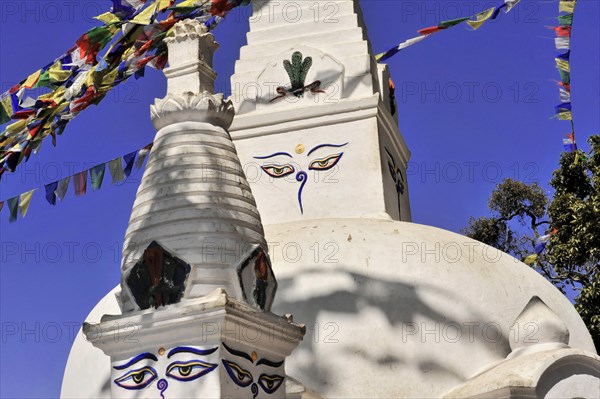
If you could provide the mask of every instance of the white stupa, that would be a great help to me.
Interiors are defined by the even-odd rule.
[[[532,269],[508,255],[463,236],[437,228],[411,223],[405,170],[410,154],[400,133],[389,94],[387,66],[375,63],[357,0],[299,2],[256,0],[247,45],[243,47],[232,79],[232,102],[236,114],[229,129],[244,173],[235,172],[241,186],[248,182],[264,227],[267,249],[257,229],[238,229],[236,237],[268,252],[277,281],[277,296],[271,309],[274,314],[293,313],[295,322],[306,324],[306,334],[299,346],[285,361],[288,387],[271,396],[261,391],[258,397],[302,397],[359,398],[522,398],[597,398],[600,391],[600,362],[587,329],[570,302],[556,289]],[[152,155],[172,151],[156,142],[135,205],[125,241],[139,243],[124,250],[124,278],[160,230],[146,236],[154,221],[170,226],[164,235],[172,238],[159,244],[191,264],[207,255],[200,232],[209,238],[216,225],[190,222],[176,216],[178,207],[197,202],[197,190],[184,192],[175,181],[194,172],[173,169],[172,182],[152,181]],[[108,398],[113,380],[107,356],[80,337],[74,344],[65,371],[61,398]],[[86,321],[98,324],[102,315],[141,311],[119,286],[98,304]],[[234,284],[224,274],[215,275],[209,286],[200,282],[189,300],[214,303],[215,289],[224,288],[234,300],[244,301],[244,284]],[[214,201],[209,218],[237,226],[232,203]],[[144,227],[135,223],[145,214],[144,205],[165,194],[162,184],[174,188]],[[335,23],[314,19],[316,3],[322,16],[335,4]],[[300,16],[292,21],[281,12],[282,7],[297,7]],[[258,219],[244,210],[239,225],[248,226]],[[278,356],[285,357],[291,349],[280,347]],[[197,123],[197,114],[189,113],[190,123]],[[116,292],[125,308],[118,307]],[[130,259],[131,247],[139,252]]]

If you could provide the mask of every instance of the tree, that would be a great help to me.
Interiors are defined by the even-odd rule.
[[[600,348],[600,142],[600,134],[589,138],[591,150],[589,155],[580,150],[561,154],[558,170],[554,171],[550,184],[555,191],[551,199],[537,183],[528,184],[511,179],[506,179],[494,188],[488,203],[491,216],[470,219],[468,226],[462,231],[468,236],[513,255],[533,267],[562,291],[568,286],[579,292],[576,301],[576,307],[592,335],[597,349]]]

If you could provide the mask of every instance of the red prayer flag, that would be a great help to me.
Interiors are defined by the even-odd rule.
[[[80,172],[74,176],[74,181],[75,195],[78,196],[84,195],[86,193],[87,183],[87,170]]]
[[[211,15],[216,15],[221,17],[225,17],[225,16],[229,11],[235,7],[235,4],[231,2],[228,2],[228,0],[212,0],[212,2],[210,10]]]
[[[561,82],[558,82],[558,84],[564,88],[567,92],[570,92],[571,90],[570,84],[565,83]]]
[[[418,31],[419,34],[424,35],[428,35],[439,31],[445,29],[438,26],[433,26],[431,27],[425,28]]]
[[[571,26],[561,26],[557,27],[553,27],[558,37],[570,37],[571,35]]]

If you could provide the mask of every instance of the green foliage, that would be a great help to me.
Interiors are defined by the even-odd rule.
[[[600,340],[600,237],[600,135],[589,137],[591,149],[589,156],[582,151],[562,154],[558,168],[554,173],[550,184],[555,191],[551,201],[537,183],[529,184],[507,178],[493,190],[488,205],[492,213],[491,217],[470,218],[468,226],[462,231],[468,236],[523,259],[528,255],[534,253],[536,241],[542,234],[552,233],[546,252],[540,253],[533,267],[564,292],[566,284],[581,292],[576,299],[577,308],[591,333],[598,349]]]
[[[575,306],[591,334],[597,351],[600,351],[600,273],[596,273],[593,282],[582,289],[575,302]]]

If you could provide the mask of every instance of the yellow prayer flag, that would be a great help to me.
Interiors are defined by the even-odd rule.
[[[171,6],[171,0],[158,0],[157,3],[157,8],[160,12],[161,11]]]
[[[61,62],[59,60],[52,65],[48,71],[50,79],[53,82],[63,82],[67,80],[73,72],[70,70],[64,70],[63,71]]]
[[[574,161],[574,165],[577,165],[579,163],[580,155],[579,157],[579,152],[576,152],[576,155]]]
[[[527,265],[529,266],[531,265],[537,261],[538,255],[536,254],[532,254],[528,256],[522,261]]]
[[[113,85],[113,84],[117,77],[119,68],[113,68],[113,69],[103,76],[102,81],[100,86],[100,90],[104,90],[104,88],[107,92]]]
[[[22,131],[26,129],[28,121],[29,120],[23,119],[9,125],[5,128],[6,130],[12,133],[17,133]]]
[[[573,13],[575,8],[576,0],[560,0],[559,5],[559,12]]]
[[[176,5],[178,7],[193,7],[197,5],[197,3],[200,3],[200,0],[184,0],[184,1]]]
[[[61,86],[51,92],[41,95],[37,98],[40,100],[52,100],[58,103],[64,94],[67,89],[63,86]]]
[[[19,203],[18,207],[22,217],[24,218],[26,216],[31,200],[33,194],[36,189],[31,190],[31,191],[24,193],[19,196]]]
[[[555,59],[556,63],[556,67],[560,70],[567,72],[570,72],[570,66],[569,61],[564,60],[557,58]]]
[[[137,24],[144,25],[148,25],[151,23],[151,19],[153,15],[154,15],[157,9],[159,3],[154,3],[141,12],[133,19],[130,22]]]
[[[481,25],[487,21],[489,19],[490,19],[494,12],[495,8],[491,8],[475,15],[475,19],[473,20],[466,21],[469,26],[470,26],[475,30],[476,30],[481,27]]]
[[[10,117],[14,112],[12,105],[12,101],[10,96],[6,95],[8,96],[3,97],[0,99],[1,105],[4,109],[7,115]]]
[[[570,111],[565,111],[557,114],[560,121],[561,120],[565,120],[572,121],[572,112]]]
[[[120,22],[120,20],[117,16],[110,12],[107,12],[102,14],[95,17],[94,18],[98,20],[99,20],[107,25],[113,23]]]
[[[38,70],[29,76],[23,85],[24,87],[29,89],[33,87],[37,82],[39,79],[41,74],[41,70]]]

